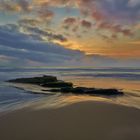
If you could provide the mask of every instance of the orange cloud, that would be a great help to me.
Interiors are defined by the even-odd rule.
[[[38,12],[39,18],[40,18],[44,20],[50,20],[54,17],[54,13],[46,8],[42,8],[44,7],[40,8]]]
[[[22,11],[26,12],[31,11],[32,7],[27,0],[18,0],[20,1],[15,2],[17,1],[1,1],[0,4],[0,10],[5,11],[14,12],[18,12]]]
[[[65,18],[63,22],[65,24],[71,25],[76,23],[77,21],[78,20],[74,17],[67,17],[69,18]]]
[[[7,11],[11,12],[12,11],[13,12],[17,12],[21,11],[21,7],[17,4],[10,4],[2,2],[0,2],[0,10],[2,11],[6,11],[7,13]]]
[[[132,41],[128,43],[130,44],[137,45],[140,45],[140,40],[136,41]]]

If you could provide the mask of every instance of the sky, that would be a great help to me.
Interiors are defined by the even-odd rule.
[[[140,0],[0,0],[0,67],[8,66],[12,67],[13,66],[83,66],[106,67],[140,67]]]

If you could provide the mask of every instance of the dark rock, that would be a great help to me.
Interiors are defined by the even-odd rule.
[[[116,89],[95,89],[93,92],[94,94],[99,95],[105,95],[110,96],[108,95],[112,96],[111,95],[113,96],[118,95],[123,95],[123,92],[120,91]],[[92,93],[91,91],[90,93]],[[87,93],[88,93],[88,92],[87,91]]]
[[[74,85],[72,83],[68,82],[60,81],[56,81],[58,82],[51,82],[44,84],[41,85],[44,87],[50,87],[57,88],[68,87],[72,87]]]
[[[45,75],[41,77],[26,78],[22,78],[11,80],[8,81],[8,82],[23,83],[35,84],[45,87],[49,87],[53,89],[47,89],[42,91],[57,92],[65,93],[70,93],[78,95],[82,95],[86,94],[91,95],[97,95],[114,96],[123,95],[123,92],[120,91],[116,89],[98,89],[94,88],[80,87],[73,87],[73,83],[57,80],[57,78],[53,76],[47,76]]]
[[[123,95],[123,92],[120,91],[116,89],[101,89],[91,88],[81,87],[71,88],[73,87],[69,88],[70,87],[66,88],[68,87],[64,88],[61,88],[61,92],[64,93],[70,93],[82,95],[81,94],[96,95],[104,95],[108,96],[111,95],[109,96],[113,95],[111,96],[119,95]]]
[[[39,85],[51,82],[57,82],[57,78],[53,76],[47,76],[45,75],[41,77],[26,78],[21,78],[7,81],[9,82],[22,83],[36,84]]]
[[[84,94],[85,93],[89,93],[95,90],[95,88],[91,88],[81,87],[77,87],[73,89],[73,92],[76,93]]]
[[[72,92],[74,88],[72,87],[63,87],[62,89],[61,87],[61,92],[64,93],[68,93]]]

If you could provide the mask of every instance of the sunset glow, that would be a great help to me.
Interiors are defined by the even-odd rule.
[[[140,1],[136,0],[72,0],[0,0],[0,36],[7,35],[2,31],[4,30],[9,32],[18,33],[21,39],[25,39],[26,37],[29,39],[30,43],[34,41],[38,41],[43,44],[45,43],[50,44],[54,44],[65,49],[81,52],[81,55],[85,55],[85,59],[89,55],[95,57],[98,55],[98,57],[107,57],[107,59],[115,59],[118,61],[122,62],[127,60],[131,63],[134,59],[138,62],[140,59]],[[2,37],[0,43],[0,54],[2,63],[8,61],[6,65],[13,63],[14,59],[20,59],[15,54],[16,51],[22,51],[19,49],[26,49],[23,47],[19,48],[11,47],[15,50],[14,55],[10,52],[10,56],[12,58],[10,63],[9,60],[9,53],[5,51],[11,50],[11,48],[3,48],[4,45]],[[28,61],[33,61],[36,63],[40,63],[46,64],[48,62],[41,62],[38,60],[34,60],[34,58],[24,58],[25,63]],[[39,53],[45,53],[45,51],[36,50],[32,52],[31,49],[26,48],[33,56]],[[11,35],[11,37],[14,38],[14,34]],[[6,41],[10,43],[10,40]],[[20,43],[17,43],[20,47]],[[136,63],[137,66],[140,63]]]

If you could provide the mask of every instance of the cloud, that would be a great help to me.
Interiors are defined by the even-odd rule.
[[[107,29],[113,32],[114,33],[121,33],[125,36],[132,36],[133,35],[133,31],[132,33],[131,29],[127,28],[125,28],[122,26],[121,25],[112,23],[113,24],[106,22],[102,22],[97,25],[99,29],[106,29],[107,31]]]
[[[113,58],[106,56],[99,55],[97,54],[93,54],[95,55],[91,55],[87,56],[87,64],[90,63],[88,64],[93,64],[91,65],[98,67],[96,68],[101,67],[103,68],[108,67],[106,68],[110,67],[111,68],[116,67],[120,68],[121,67],[125,68],[123,67],[132,67],[136,68],[138,67],[140,63],[140,59],[139,58],[135,59],[127,58],[129,59],[119,59]]]
[[[63,24],[69,25],[69,26],[73,25],[77,23],[77,21],[76,17],[68,17],[63,20]]]
[[[33,38],[28,34],[25,34],[20,32],[20,28],[16,25],[6,25],[4,26],[0,26],[0,66],[7,66],[11,67],[16,66],[22,67],[27,66],[84,66],[105,67],[110,67],[129,66],[138,66],[140,61],[138,60],[127,59],[125,60],[122,59],[120,60],[113,58],[105,56],[97,55],[96,54],[88,56],[84,54],[84,52],[68,49],[61,46],[60,45],[48,42],[44,42],[41,40],[37,40]]]
[[[38,15],[40,19],[45,20],[46,20],[50,21],[54,16],[54,12],[50,10],[47,3],[42,3],[44,4],[41,4],[37,11],[37,15]]]
[[[124,35],[125,36],[131,36],[133,35],[133,31],[130,28],[138,22],[139,22],[140,16],[140,10],[139,12],[140,7],[139,2],[136,0],[113,0],[74,0],[76,1],[70,0],[57,0],[51,1],[49,0],[48,2],[48,6],[50,4],[54,6],[59,6],[74,5],[78,7],[78,8],[81,12],[81,14],[85,15],[95,20],[97,28],[107,30],[113,33],[113,34],[116,33],[116,34],[120,33]],[[75,24],[75,19],[68,18],[66,19],[65,20],[68,25],[68,22],[72,24]],[[129,6],[131,4],[132,6],[132,2],[134,6],[133,7]],[[87,25],[91,26],[90,23]],[[66,26],[67,28],[70,26]]]
[[[82,9],[84,14],[85,13],[90,16],[96,21],[96,25],[97,29],[102,29],[107,30],[113,33],[121,33],[125,36],[131,36],[133,35],[133,31],[129,28],[124,26],[129,26],[131,22],[131,26],[132,24],[132,20],[134,24],[135,23],[139,21],[138,18],[138,17],[140,18],[139,14],[139,10],[134,8],[130,8],[128,5],[128,0],[123,0],[125,1],[120,0],[114,1],[116,0],[99,0],[101,1],[94,0],[90,0],[86,1],[80,1],[82,6],[81,11]]]
[[[85,13],[90,16],[91,16],[96,20],[100,20],[111,21],[115,20],[115,22],[119,22],[120,23],[124,22],[128,24],[131,23],[133,23],[139,21],[140,16],[139,14],[140,4],[139,0],[40,0],[29,0],[31,1],[23,0],[16,0],[12,1],[2,0],[1,3],[1,8],[4,9],[10,10],[15,9],[14,7],[18,6],[20,10],[26,11],[30,10],[37,11],[43,15],[48,15],[52,17],[54,13],[48,9],[49,7],[54,6],[52,7],[68,6],[75,7],[81,11],[81,13]]]
[[[113,40],[113,41],[122,36],[131,37],[133,36],[137,29],[139,29],[140,9],[139,0],[12,0],[14,1],[6,0],[0,0],[0,11],[7,11],[11,13],[14,12],[21,13],[16,17],[19,18],[20,16],[19,24],[21,29],[17,29],[25,35],[32,41],[37,40],[35,41],[57,42],[68,42],[68,36],[67,37],[61,32],[65,32],[70,35],[70,39],[73,32],[75,33],[73,38],[81,41],[82,36],[89,39],[93,36],[93,38],[98,39],[96,35],[100,35],[101,39],[106,43],[104,40],[108,41]],[[75,12],[67,13],[61,13],[68,7],[72,7],[72,9],[78,11],[78,16]],[[62,26],[70,30],[63,30],[65,29],[58,30],[60,26],[57,25],[61,22]],[[16,35],[15,31],[13,34],[19,38],[20,34]],[[23,40],[27,40],[27,37],[22,36]],[[45,28],[54,28],[55,28],[51,31]],[[137,25],[136,29],[132,28]],[[11,40],[14,37],[10,36]],[[88,41],[85,38],[84,41]],[[104,46],[107,44],[103,44],[103,48]],[[59,21],[62,19],[63,22]],[[17,42],[18,46],[20,43]],[[124,41],[128,41],[126,40],[122,39]],[[57,18],[53,20],[53,18]],[[49,25],[46,23],[50,23]],[[57,30],[57,32],[55,31],[53,30]],[[74,37],[78,37],[76,39]],[[9,28],[11,27],[6,27]]]
[[[57,41],[66,42],[67,40],[67,38],[60,34],[57,34],[50,31],[40,29],[37,27],[31,27],[23,26],[24,31],[25,29],[25,34],[26,32],[30,34],[30,35],[34,35],[39,36],[43,41],[43,37],[45,41],[45,37],[47,40],[53,41],[56,40]]]
[[[62,24],[62,27],[67,30],[68,29],[72,29],[73,33],[74,32],[78,31],[79,26],[78,28],[79,24],[79,19],[75,17],[68,17],[64,18],[64,19],[61,24]]]
[[[137,41],[133,41],[129,42],[129,44],[140,45],[140,40],[135,40]]]
[[[95,23],[96,23],[96,27],[99,28],[107,30],[113,33],[121,33],[125,36],[131,36],[133,31],[129,29],[131,28],[139,22],[140,16],[140,4],[139,0],[29,0],[31,1],[25,0],[16,0],[12,1],[2,0],[0,3],[0,10],[9,11],[17,11],[17,12],[21,11],[26,13],[28,11],[32,11],[32,13],[36,16],[33,18],[42,20],[42,22],[50,21],[54,18],[57,13],[52,10],[52,7],[73,7],[80,11],[82,15],[86,15],[89,19]],[[72,23],[73,25],[76,21],[72,18],[67,18],[64,22],[68,24]],[[84,28],[87,27],[91,26],[89,22],[88,24],[83,17],[83,19],[82,24]],[[102,24],[106,24],[106,26],[101,26]],[[64,26],[67,28],[70,26]]]
[[[51,11],[47,9],[43,10],[44,9],[40,9],[38,12],[40,18],[42,19],[42,18],[47,20],[51,20],[54,16],[54,13]]]
[[[18,22],[20,26],[38,26],[42,23],[41,22],[39,19],[30,18],[23,18],[18,21]]]
[[[140,1],[138,0],[129,0],[128,4],[131,8],[132,7],[140,6]]]
[[[97,30],[106,30],[110,31],[113,35],[112,37],[111,35],[111,38],[109,38],[109,35],[108,37],[106,36],[109,39],[116,38],[117,38],[118,34],[122,34],[122,35],[130,37],[133,36],[133,32],[130,28],[126,27],[123,26],[117,23],[108,22],[101,19],[100,19],[101,17],[99,16],[97,17],[96,18],[100,21],[96,23],[95,26]],[[68,17],[64,19],[62,23],[62,27],[64,27],[66,29],[72,28],[72,32],[73,30],[74,32],[78,30],[78,26],[79,28],[80,26],[85,28],[87,29],[91,29],[93,26],[92,22],[84,19],[82,19],[75,17]],[[104,39],[105,37],[104,35],[104,37],[102,36]]]
[[[82,27],[89,28],[93,27],[92,26],[92,23],[91,22],[86,20],[82,20],[81,23]]]
[[[22,10],[24,11],[28,11],[32,10],[32,7],[28,0],[18,0],[17,3]]]
[[[128,23],[133,23],[139,21],[139,16],[140,18],[139,12],[140,4],[139,6],[137,5],[134,7],[129,7],[128,2],[129,4],[129,0],[100,0],[101,1],[96,1],[96,3],[94,7],[96,8],[92,9],[91,7],[91,11],[93,12],[97,12],[96,13],[95,15],[99,15],[97,16],[101,18],[99,19],[102,19],[106,21],[110,20],[108,21],[112,22],[114,19],[114,21],[119,23],[119,24],[123,23],[130,24]]]
[[[32,10],[32,8],[30,4],[27,0],[21,0],[15,1],[17,0],[12,1],[6,0],[1,0],[0,3],[0,11],[3,11],[8,12],[6,11],[11,12],[22,12],[20,11],[28,12]]]
[[[62,22],[62,27],[64,27],[66,29],[70,29],[71,28],[73,32],[75,32],[80,28],[78,27],[83,27],[87,29],[90,29],[92,27],[92,23],[89,21],[84,19],[80,20],[82,19],[75,17],[68,17],[64,18],[64,20]]]
[[[75,4],[75,0],[37,0],[33,0],[34,3],[38,5],[44,5],[44,4],[52,6],[64,6],[73,5],[74,2]],[[76,0],[77,1],[79,0]]]
[[[0,61],[9,61],[15,59],[14,57],[4,56],[6,55],[0,55]]]
[[[1,1],[0,2],[0,11],[4,11],[8,12],[6,11],[10,12],[13,11],[11,12],[16,12],[20,11],[20,9],[19,5],[15,4],[5,3],[7,2]]]
[[[55,65],[67,65],[70,63],[68,62],[76,61],[78,57],[79,59],[83,57],[84,54],[83,53],[79,51],[75,51],[68,49],[66,49],[59,45],[52,43],[43,42],[40,40],[35,40],[29,35],[21,33],[20,32],[18,28],[19,27],[15,28],[17,26],[8,25],[4,26],[0,26],[0,55],[4,56],[6,57],[1,57],[1,62],[6,60],[5,58],[15,58],[13,59],[8,59],[8,61],[11,61],[11,63],[16,64],[21,66],[25,64],[26,65],[28,65],[27,61],[34,62],[36,62],[36,64]],[[18,60],[19,63],[20,61],[20,64],[16,62]]]

